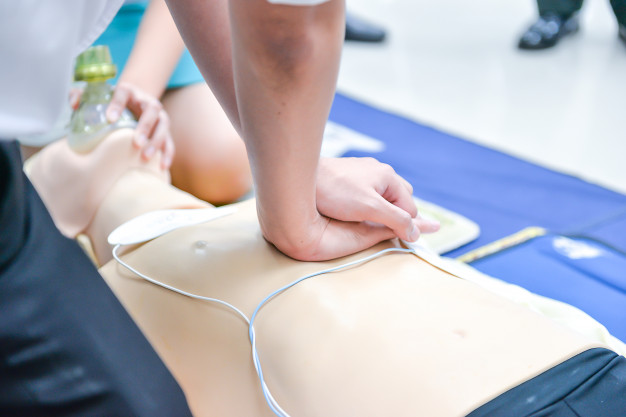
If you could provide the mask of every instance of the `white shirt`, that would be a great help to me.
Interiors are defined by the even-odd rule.
[[[101,34],[123,4],[124,0],[0,0],[0,139],[10,139],[50,131],[66,106],[72,75],[74,58],[85,49]],[[322,3],[328,0],[267,0],[272,3],[299,5],[313,5]],[[28,142],[34,146],[45,144],[45,135],[39,137],[42,143]]]
[[[46,131],[54,124],[67,101],[75,56],[88,47],[104,30],[121,6],[123,0],[2,0],[0,4],[0,139],[10,139],[24,135]]]

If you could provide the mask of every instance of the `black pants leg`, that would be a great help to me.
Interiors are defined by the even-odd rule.
[[[550,13],[554,13],[563,16],[569,16],[581,9],[584,0],[537,0],[539,12],[541,14]]]
[[[626,26],[626,0],[611,0],[611,5],[613,9],[615,15],[619,24]]]
[[[75,242],[62,236],[55,227],[43,204],[22,171],[17,143],[0,142],[0,416],[176,416],[191,416],[184,395],[172,376],[93,266]]]

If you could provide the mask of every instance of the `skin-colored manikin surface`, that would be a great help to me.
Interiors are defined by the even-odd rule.
[[[360,266],[308,280],[272,299],[261,311],[255,323],[261,360],[268,385],[280,405],[293,417],[357,416],[361,417],[400,416],[450,417],[463,415],[512,387],[582,351],[599,345],[548,319],[429,264],[412,254],[389,254]],[[273,415],[264,401],[252,363],[246,323],[232,311],[212,303],[190,299],[150,284],[111,261],[100,271],[182,385],[194,413],[198,416],[244,417],[268,417]],[[177,230],[140,246],[126,248],[125,261],[151,277],[187,291],[228,301],[250,317],[257,304],[268,294],[303,275],[366,256],[384,248],[400,244],[392,240],[355,255],[329,262],[298,262],[281,254],[262,237],[253,200],[238,205],[237,213],[204,224]],[[110,258],[111,248],[106,242],[107,235],[120,224],[142,213],[163,208],[191,208],[210,207],[205,203],[169,185],[161,168],[139,160],[139,150],[132,147],[132,131],[122,130],[111,135],[90,154],[76,157],[63,141],[48,147],[31,163],[31,178],[54,216],[90,236],[100,264]],[[73,179],[74,187],[63,187],[63,178]]]
[[[268,385],[281,407],[293,417],[361,416],[415,416],[448,417],[465,415],[490,399],[570,357],[597,344],[537,314],[436,268],[411,254],[389,254],[361,266],[308,280],[269,301],[255,322],[259,353]],[[112,261],[100,271],[182,385],[194,414],[198,416],[265,417],[273,415],[265,403],[252,363],[246,324],[238,315],[221,306],[188,298],[149,284]],[[254,202],[241,203],[236,214],[201,225],[177,230],[141,246],[124,256],[125,261],[147,275],[187,291],[228,301],[250,316],[257,303],[271,292],[305,274],[349,261],[397,244],[389,241],[359,254],[329,262],[311,263],[297,262],[281,254],[263,239],[256,218]],[[107,196],[109,203],[122,196],[134,181],[119,182]]]

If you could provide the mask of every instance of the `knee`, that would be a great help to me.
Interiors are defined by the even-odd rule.
[[[187,152],[178,152],[171,170],[173,185],[195,196],[212,204],[219,205],[233,202],[244,196],[252,187],[252,178],[247,158],[245,147],[241,139],[233,132],[229,137],[222,137],[219,143],[212,146],[204,146],[191,149]],[[211,143],[209,140],[203,143]]]

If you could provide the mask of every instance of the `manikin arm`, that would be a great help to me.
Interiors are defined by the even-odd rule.
[[[319,260],[342,256],[365,248],[396,235],[407,240],[414,226],[414,214],[404,211],[400,216],[404,227],[391,229],[364,221],[385,218],[371,211],[363,217],[335,220],[322,216],[318,210],[316,194],[317,178],[321,139],[334,94],[345,23],[343,0],[335,0],[315,6],[272,5],[265,0],[232,0],[228,1],[180,0],[168,4],[186,43],[208,82],[246,143],[257,192],[257,208],[262,229],[266,238],[288,255],[301,260]],[[367,180],[348,183],[349,188],[365,189]],[[336,205],[360,205],[358,200],[342,199]],[[376,174],[361,171],[364,178]]]

